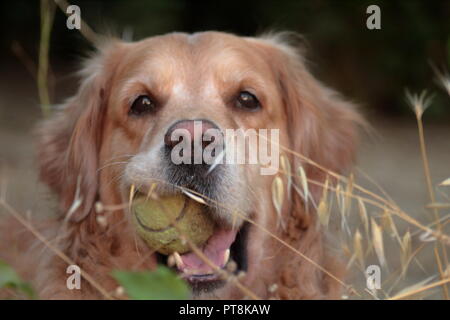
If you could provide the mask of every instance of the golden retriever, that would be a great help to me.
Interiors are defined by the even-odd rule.
[[[36,287],[41,298],[64,299],[88,299],[105,298],[105,292],[113,295],[118,285],[111,275],[112,269],[149,270],[163,260],[137,236],[129,217],[128,201],[131,187],[135,186],[145,194],[154,181],[159,182],[155,192],[168,194],[177,192],[177,187],[185,187],[225,205],[225,209],[212,205],[209,212],[217,222],[215,232],[203,251],[217,266],[226,268],[220,260],[228,248],[236,270],[225,280],[203,265],[204,273],[186,277],[196,298],[231,299],[249,298],[308,299],[340,298],[342,287],[343,267],[327,247],[324,232],[318,227],[314,208],[321,196],[321,186],[327,175],[323,168],[340,174],[351,166],[355,153],[358,123],[362,121],[353,106],[313,77],[306,67],[301,55],[281,33],[252,38],[217,32],[203,32],[191,34],[174,33],[130,43],[114,40],[103,43],[81,71],[82,81],[77,93],[39,127],[38,159],[41,180],[49,186],[58,198],[60,217],[53,223],[41,229],[54,247],[71,261],[66,261],[47,247],[43,249],[33,244],[20,258],[10,259]],[[262,175],[253,164],[219,165],[212,172],[190,166],[176,167],[167,157],[165,137],[174,125],[187,129],[195,119],[223,131],[227,129],[278,129],[281,152],[290,164],[291,172],[280,172],[275,175]],[[68,262],[76,263],[84,273],[80,290],[69,290],[66,285]],[[301,165],[311,182],[309,186],[310,200],[302,198],[297,171]],[[183,263],[195,265],[202,263],[190,253],[182,256]],[[274,205],[274,192],[283,198],[282,205]],[[232,211],[242,212],[237,222],[230,219]],[[300,154],[320,166],[301,160]],[[21,251],[38,239],[21,245]],[[6,243],[15,241],[13,236]]]

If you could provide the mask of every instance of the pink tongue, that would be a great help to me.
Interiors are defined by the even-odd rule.
[[[211,236],[206,244],[202,249],[203,254],[213,263],[220,268],[224,266],[224,255],[226,250],[230,248],[231,245],[234,241],[238,230],[218,230]],[[181,255],[182,260],[184,265],[180,271],[190,272],[197,274],[208,274],[213,273],[213,268],[212,268],[193,252],[192,252]]]

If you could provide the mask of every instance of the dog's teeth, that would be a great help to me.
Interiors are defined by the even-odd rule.
[[[226,265],[230,257],[230,249],[227,249],[224,254],[223,263],[224,267]]]
[[[236,271],[237,269],[237,265],[235,261],[232,260],[227,263],[226,268],[227,271],[232,273]]]
[[[174,252],[173,255],[174,259],[178,269],[183,269],[184,265],[184,264],[180,255],[178,252]]]
[[[169,267],[173,267],[174,266],[176,262],[175,261],[174,255],[173,254],[169,256],[167,260],[167,264]]]

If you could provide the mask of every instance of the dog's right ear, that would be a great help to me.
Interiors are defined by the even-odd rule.
[[[102,128],[103,121],[106,110],[110,83],[116,63],[123,51],[123,44],[117,41],[102,47],[96,55],[88,60],[81,72],[82,82],[76,95],[66,102],[38,127],[38,159],[40,179],[48,185],[57,195],[59,199],[60,209],[71,221],[78,222],[85,218],[91,211],[97,196],[98,178],[98,155],[101,144]]]

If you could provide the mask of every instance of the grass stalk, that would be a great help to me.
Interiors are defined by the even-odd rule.
[[[419,141],[424,172],[426,180],[427,188],[429,197],[431,202],[435,204],[436,200],[431,177],[428,155],[426,147],[422,117],[423,113],[430,102],[430,99],[426,100],[425,97],[425,91],[420,97],[416,97],[416,99],[410,99],[414,104],[414,109],[417,121],[419,137]],[[441,280],[445,279],[445,276],[441,267],[441,261],[439,253],[439,243],[441,242],[436,242],[435,246],[436,260]],[[442,233],[442,226],[440,222],[439,213],[439,209],[435,207],[432,209],[434,216],[438,231]],[[444,298],[447,300],[449,300],[448,288],[446,283],[443,283],[442,286]],[[445,245],[442,245],[442,253],[445,265],[448,263]]]
[[[44,116],[48,116],[50,113],[50,98],[48,88],[49,59],[49,46],[54,15],[55,9],[54,3],[48,0],[41,0],[40,4],[41,16],[41,31],[40,35],[39,58],[37,81],[38,90],[41,107],[42,112]]]

